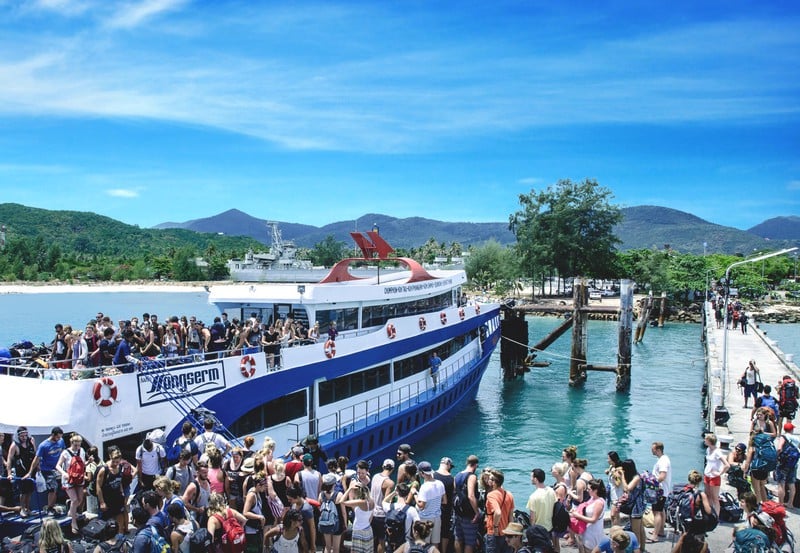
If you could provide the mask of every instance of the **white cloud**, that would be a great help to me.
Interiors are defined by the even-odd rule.
[[[107,22],[108,26],[112,28],[134,28],[146,21],[162,14],[180,9],[189,0],[145,0],[140,2],[134,2],[123,5]]]
[[[139,192],[134,190],[126,189],[111,189],[106,191],[107,195],[114,197],[123,198],[136,198],[139,196]]]

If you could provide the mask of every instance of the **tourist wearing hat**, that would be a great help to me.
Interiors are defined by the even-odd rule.
[[[445,496],[441,505],[442,513],[441,545],[440,549],[445,552],[449,551],[449,546],[453,538],[453,500],[455,489],[455,480],[451,473],[453,462],[450,457],[444,457],[440,459],[439,467],[434,473],[434,478],[442,482],[445,488]]]
[[[432,465],[427,461],[421,461],[418,466],[418,470],[423,479],[423,482],[416,496],[416,505],[419,511],[420,520],[429,520],[434,523],[431,531],[429,543],[437,547],[441,544],[442,514],[441,504],[446,492],[444,485],[442,482],[434,478]]]
[[[332,502],[332,509],[334,509],[338,516],[336,527],[331,530],[324,528],[320,524],[319,531],[323,534],[324,542],[324,553],[339,553],[342,536],[346,527],[347,517],[346,509],[341,503],[344,494],[336,488],[337,478],[335,474],[329,472],[322,476],[322,484],[318,500],[320,504],[320,509],[324,511],[327,502]]]
[[[391,479],[391,475],[395,467],[395,462],[388,458],[383,461],[381,468],[381,472],[375,474],[372,478],[370,485],[370,495],[375,504],[371,524],[377,553],[384,553],[385,549],[385,540],[386,534],[385,527],[386,513],[383,508],[383,503],[385,498],[391,491],[394,487],[395,482]]]
[[[522,524],[515,522],[511,522],[503,529],[503,534],[505,538],[506,544],[511,550],[513,553],[517,553],[522,548],[524,531]]]
[[[408,444],[401,444],[397,449],[395,461],[398,468],[397,482],[399,482],[407,479],[404,466],[407,461],[411,461],[414,454],[410,445]]]
[[[317,498],[319,493],[322,482],[320,472],[314,468],[314,459],[311,453],[304,453],[301,459],[304,468],[296,474],[294,481],[296,486],[303,490],[305,497],[310,498]]]
[[[783,426],[783,433],[779,436],[776,444],[776,448],[778,453],[778,465],[774,473],[775,480],[778,485],[776,492],[778,502],[791,506],[794,498],[797,467],[797,460],[800,449],[800,442],[793,432],[795,427],[792,422],[786,422]],[[786,458],[786,462],[781,460]]]

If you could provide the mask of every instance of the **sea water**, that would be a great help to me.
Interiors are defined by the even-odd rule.
[[[570,336],[568,332],[536,359],[552,361],[549,367],[536,369],[512,381],[503,382],[497,350],[481,383],[476,400],[468,404],[446,427],[424,441],[413,444],[417,460],[430,460],[435,466],[441,457],[450,456],[459,471],[469,453],[478,455],[482,466],[490,465],[504,470],[508,489],[517,496],[518,505],[523,505],[531,489],[529,476],[531,468],[542,467],[547,473],[566,445],[576,444],[580,456],[589,460],[588,471],[602,477],[608,451],[617,450],[622,458],[632,457],[640,471],[652,469],[655,459],[649,451],[652,441],[664,441],[666,452],[672,459],[675,482],[684,482],[690,468],[702,470],[702,440],[701,391],[704,373],[703,349],[700,342],[701,326],[694,324],[667,323],[664,328],[648,328],[643,343],[633,346],[631,391],[616,392],[614,373],[589,371],[587,382],[579,388],[568,387]],[[207,294],[198,292],[142,293],[90,293],[0,294],[0,347],[23,339],[50,343],[55,323],[70,324],[78,330],[100,310],[116,321],[155,312],[162,321],[171,315],[193,315],[210,322],[218,311],[207,303]],[[617,323],[594,321],[589,323],[588,360],[594,364],[613,365],[616,361]],[[528,317],[530,345],[539,341],[562,321],[555,318]]]

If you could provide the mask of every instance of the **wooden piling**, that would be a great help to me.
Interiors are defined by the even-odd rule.
[[[617,374],[616,387],[617,391],[621,391],[628,390],[630,386],[631,374],[632,340],[633,318],[633,282],[624,278],[620,283],[620,300],[617,367],[616,370]]]
[[[661,328],[664,326],[664,322],[666,314],[666,310],[667,294],[665,290],[661,295],[660,309],[659,313],[658,322],[658,327]]]
[[[585,279],[578,277],[574,279],[573,288],[573,306],[574,308],[572,320],[572,340],[569,383],[570,386],[578,386],[583,384],[586,380],[587,336],[587,329],[588,313],[581,308],[588,305],[588,291]]]
[[[651,291],[648,296],[639,301],[641,302],[635,334],[634,343],[638,343],[642,341],[648,324],[649,324],[650,314],[654,303],[652,291]]]

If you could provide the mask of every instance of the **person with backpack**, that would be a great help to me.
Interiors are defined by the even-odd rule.
[[[187,487],[195,478],[195,473],[191,466],[192,452],[188,449],[184,449],[180,451],[178,462],[168,467],[165,473],[166,477],[179,484],[178,494],[183,495]]]
[[[779,416],[779,407],[778,400],[771,395],[772,387],[767,384],[763,386],[763,394],[756,398],[753,409],[751,413],[751,418],[755,418],[757,409],[761,407],[765,407],[770,408],[776,421]]]
[[[198,523],[187,517],[186,512],[182,505],[177,503],[172,503],[167,508],[167,513],[169,517],[172,530],[170,534],[170,544],[171,548],[174,553],[190,553],[190,541],[191,537],[198,528]]]
[[[163,473],[163,467],[166,457],[166,452],[161,444],[154,442],[150,437],[146,437],[142,444],[138,446],[135,452],[136,466],[138,477],[138,483],[136,493],[153,489],[153,484],[156,478]]]
[[[83,504],[86,469],[86,455],[81,445],[83,440],[79,434],[73,434],[70,439],[70,447],[61,452],[56,468],[61,477],[62,485],[70,500],[69,515],[71,519],[71,530],[74,536],[79,534],[78,523],[79,511]]]
[[[775,481],[778,485],[776,492],[777,502],[791,506],[794,498],[797,467],[800,456],[800,440],[793,434],[794,426],[791,422],[786,422],[783,428],[784,432],[779,438],[776,446],[778,465],[774,472]]]
[[[755,402],[757,399],[757,384],[760,380],[760,372],[754,359],[751,359],[741,376],[740,380],[743,384],[744,404],[745,408],[749,408],[748,401],[751,396]]]
[[[147,510],[142,507],[134,507],[131,512],[131,516],[134,526],[137,530],[133,543],[132,553],[171,553],[171,549],[168,543],[158,529],[148,523],[151,517]]]
[[[464,553],[472,553],[477,545],[478,525],[478,479],[476,473],[479,463],[479,458],[475,455],[468,455],[465,469],[457,474],[454,482],[455,488],[453,509],[455,517],[455,522],[454,526],[455,540]]]
[[[747,457],[742,467],[745,472],[749,472],[752,488],[755,495],[759,502],[766,501],[768,498],[766,487],[766,482],[770,472],[774,470],[777,466],[777,452],[773,443],[774,437],[762,431],[751,436],[747,453]]]
[[[246,539],[248,552],[256,553],[260,553],[262,549],[264,540],[263,535],[267,527],[268,523],[273,521],[272,517],[266,502],[267,479],[264,473],[260,472],[254,476],[251,487],[247,489],[244,500],[244,505],[242,513],[247,520],[244,528]],[[269,521],[266,516],[269,515]]]
[[[218,493],[212,493],[209,499],[207,531],[213,538],[212,553],[243,553],[245,549],[245,534],[244,529],[247,519],[243,514],[229,507],[226,498]]]
[[[767,407],[760,407],[755,410],[755,416],[751,424],[751,434],[762,432],[768,434],[774,438],[777,436],[777,426],[773,419],[773,412],[771,408]]]
[[[346,521],[346,512],[341,504],[343,493],[336,488],[337,479],[333,473],[326,473],[322,478],[322,484],[318,499],[320,506],[320,517],[317,525],[319,532],[324,536],[324,553],[338,553],[345,526],[341,521]]]
[[[416,520],[412,527],[412,539],[403,546],[402,553],[439,553],[439,549],[435,546],[428,543],[429,538],[433,529],[433,522],[429,520]]]
[[[404,543],[412,541],[412,527],[414,522],[420,520],[417,508],[409,503],[411,488],[407,483],[399,483],[394,490],[384,498],[383,507],[386,514],[385,522],[387,542],[389,546],[389,551],[393,552]]]
[[[779,416],[777,420],[777,425],[779,434],[784,420],[788,421],[792,421],[797,413],[798,405],[798,387],[796,381],[789,375],[784,375],[778,387]]]
[[[182,497],[184,504],[189,512],[191,517],[199,523],[202,527],[206,527],[207,517],[206,510],[208,506],[210,496],[212,492],[208,477],[209,473],[209,462],[204,460],[197,463],[197,478],[188,485]]]

